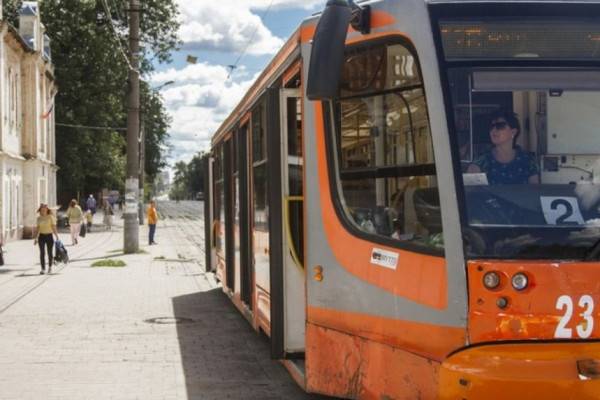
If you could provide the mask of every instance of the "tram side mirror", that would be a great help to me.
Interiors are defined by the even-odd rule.
[[[329,0],[323,13],[318,23],[312,44],[307,85],[307,96],[309,100],[325,100],[334,98],[337,94],[344,58],[344,51],[347,32],[352,16],[352,9],[346,0]]]

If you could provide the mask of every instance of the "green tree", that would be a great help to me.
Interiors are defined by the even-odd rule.
[[[16,27],[18,21],[18,17],[19,9],[21,8],[22,0],[4,0],[2,4],[3,18]]]
[[[204,173],[203,162],[204,152],[199,152],[201,153],[196,154],[188,164],[187,168],[188,178],[188,185],[191,192],[195,193],[204,191],[203,183],[204,179]]]
[[[171,199],[180,200],[189,198],[190,193],[189,190],[189,183],[188,169],[187,164],[183,161],[178,161],[174,166],[174,175],[172,187],[169,195]]]
[[[129,1],[119,0],[43,0],[40,4],[41,17],[50,38],[56,79],[59,89],[55,102],[56,122],[64,124],[104,127],[125,127],[127,118],[128,64],[125,55],[127,48],[127,10]],[[60,168],[58,174],[59,196],[68,198],[78,192],[82,193],[95,192],[105,187],[122,189],[124,184],[124,172],[126,143],[124,131],[71,128],[58,125],[56,129],[57,164]],[[177,20],[178,11],[174,0],[145,0],[141,20],[141,40],[143,47],[141,58],[141,75],[152,71],[154,62],[166,62],[170,60],[170,54],[178,45],[177,33],[179,26]],[[166,154],[167,131],[170,122],[157,94],[142,86],[141,97],[143,123],[146,128],[146,165],[150,180],[163,165]],[[6,16],[12,18],[19,6],[20,0],[5,0],[3,6]],[[106,7],[117,5],[108,12]]]
[[[145,162],[146,182],[154,182],[158,173],[167,166],[165,155],[167,149],[165,142],[168,137],[168,130],[172,119],[167,113],[159,93],[150,89],[146,83],[142,82],[141,89],[143,101],[141,105],[142,112],[141,117],[145,138]]]
[[[174,167],[175,170],[173,184],[170,194],[170,197],[174,199],[193,199],[196,193],[204,191],[204,166],[203,159],[206,153],[202,152],[198,152],[188,164],[182,161],[177,162]]]

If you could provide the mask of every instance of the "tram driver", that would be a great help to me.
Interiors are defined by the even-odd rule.
[[[492,148],[474,160],[468,168],[466,173],[486,173],[489,185],[504,184],[539,184],[539,169],[533,156],[523,150],[516,142],[520,132],[520,125],[517,115],[513,112],[500,109],[492,113],[489,118],[490,124],[489,133],[492,144]]]

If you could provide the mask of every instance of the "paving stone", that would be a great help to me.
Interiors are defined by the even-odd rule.
[[[39,275],[38,253],[31,240],[6,244],[6,265],[0,268],[0,394],[1,400],[54,399],[100,400],[251,399],[315,399],[298,388],[280,364],[269,359],[269,343],[253,331],[217,286],[214,277],[203,273],[204,252],[202,210],[197,202],[158,204],[171,218],[159,221],[156,238],[160,245],[146,246],[147,226],[140,227],[141,254],[122,255],[123,239],[122,220],[117,217],[112,231],[104,231],[99,223],[77,246],[67,246],[71,260],[70,264],[56,266],[53,275]],[[192,323],[172,325],[151,324],[145,321],[153,317],[191,317]],[[91,268],[93,262],[103,258],[121,259],[128,264],[122,268]],[[61,233],[63,242],[70,243],[67,233]],[[101,221],[101,215],[96,215],[96,222]]]

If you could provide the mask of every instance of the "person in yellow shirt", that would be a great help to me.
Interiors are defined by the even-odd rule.
[[[156,208],[155,209],[156,204],[154,200],[152,200],[147,210],[147,218],[149,230],[149,245],[158,244],[154,240],[155,233],[156,229],[157,220],[158,220]]]
[[[72,199],[67,210],[66,214],[69,223],[72,241],[72,245],[76,245],[78,242],[78,236],[81,230],[81,225],[84,220],[83,212],[78,204],[77,199]]]
[[[54,236],[55,234],[57,241],[59,237],[56,226],[56,219],[49,209],[47,204],[42,203],[37,211],[40,214],[37,219],[36,228],[34,234],[34,245],[39,244],[40,256],[41,274],[45,274],[45,251],[44,247],[46,248],[48,256],[48,274],[52,273],[53,256]]]

